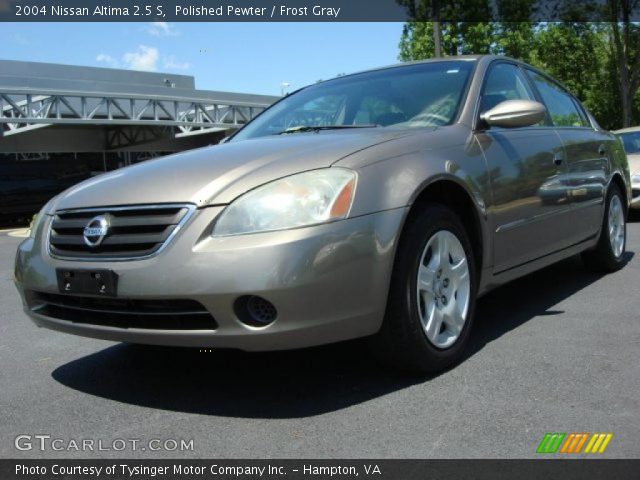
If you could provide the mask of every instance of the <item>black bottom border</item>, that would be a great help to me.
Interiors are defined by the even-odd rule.
[[[38,479],[74,480],[87,479],[115,480],[198,479],[202,480],[275,479],[299,480],[304,479],[367,479],[438,480],[459,479],[488,480],[512,479],[525,480],[532,479],[567,480],[614,479],[619,480],[640,479],[640,459],[621,460],[611,459],[537,459],[505,460],[394,460],[382,459],[340,460],[310,459],[290,460],[180,460],[153,460],[115,459],[94,460],[48,459],[36,460],[0,459],[0,480],[22,480]]]

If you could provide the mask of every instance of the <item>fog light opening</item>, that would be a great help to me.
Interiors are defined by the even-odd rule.
[[[239,297],[234,304],[234,311],[239,320],[245,324],[254,327],[264,327],[274,322],[277,317],[277,309],[271,302],[261,297],[253,295]]]

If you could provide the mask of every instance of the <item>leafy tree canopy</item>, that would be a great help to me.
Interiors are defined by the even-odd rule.
[[[434,31],[440,32],[441,53],[447,56],[470,54],[499,54],[522,60],[544,70],[562,82],[582,101],[603,127],[611,129],[640,124],[640,25],[632,20],[640,7],[640,0],[569,0],[553,3],[558,6],[556,11],[544,13],[564,20],[560,22],[523,22],[522,19],[541,18],[540,3],[533,0],[498,0],[491,2],[484,0],[396,0],[406,8],[412,20],[404,25],[399,45],[399,57],[401,61],[417,60],[434,57],[436,50]],[[478,18],[503,20],[482,22]],[[584,21],[593,18],[601,20],[597,22]],[[542,7],[553,4],[543,2]]]

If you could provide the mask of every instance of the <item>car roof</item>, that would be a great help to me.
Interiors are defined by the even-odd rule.
[[[404,67],[414,65],[442,62],[454,62],[465,61],[483,63],[489,63],[495,60],[504,60],[532,68],[534,67],[522,61],[503,55],[481,54],[473,55],[460,55],[443,57],[403,62],[374,68],[350,73],[345,75],[321,81],[301,88],[302,89],[341,78],[345,78],[362,74],[390,69]],[[563,85],[565,89],[567,88]]]
[[[472,61],[480,63],[488,64],[496,60],[507,61],[533,70],[539,72],[543,75],[550,78],[577,99],[577,98],[565,84],[541,69],[525,62],[514,58],[503,55],[487,54],[476,54],[474,55],[460,55],[427,59],[423,60],[411,61],[399,63],[345,75],[343,77],[381,70],[412,65],[438,62],[457,61]]]
[[[630,127],[612,131],[612,133],[619,134],[623,133],[640,132],[640,126],[633,126],[635,127]]]
[[[351,73],[344,76],[355,75],[382,70],[407,66],[412,65],[433,63],[440,62],[463,61],[477,61],[483,58],[490,57],[495,57],[491,55],[461,55],[457,56],[452,56],[409,61],[382,66],[374,68]],[[497,58],[508,58],[506,57],[500,57],[494,56]]]
[[[404,62],[363,70],[350,73],[336,77],[320,81],[314,84],[311,84],[301,88],[302,89],[312,86],[335,80],[372,72],[415,65],[442,62],[465,61],[473,62],[488,58],[493,59],[507,59],[511,61],[518,62],[518,61],[505,56],[489,55],[460,55],[458,56],[453,56],[411,61]]]

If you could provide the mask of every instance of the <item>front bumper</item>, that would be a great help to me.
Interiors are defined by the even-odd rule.
[[[373,334],[379,329],[383,318],[397,239],[406,210],[402,208],[349,219],[328,224],[285,231],[216,238],[206,234],[210,225],[223,207],[199,209],[163,252],[154,258],[121,262],[84,262],[54,259],[49,255],[45,241],[51,217],[42,222],[35,239],[28,239],[20,245],[16,260],[16,285],[22,297],[26,312],[37,325],[68,333],[108,340],[162,345],[235,348],[254,351],[289,349],[329,343]],[[27,300],[32,292],[59,294],[55,268],[78,269],[110,269],[118,273],[118,296],[134,300],[189,299],[201,303],[216,321],[216,330],[181,330],[125,328],[80,323],[36,313]],[[234,312],[234,302],[242,295],[257,295],[274,304],[279,314],[273,323],[259,328],[244,324]]]

